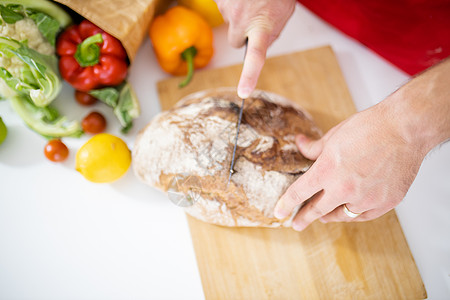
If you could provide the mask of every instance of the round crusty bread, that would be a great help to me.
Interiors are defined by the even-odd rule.
[[[167,192],[175,191],[187,196],[192,205],[185,207],[186,212],[196,218],[206,222],[228,226],[238,226],[289,227],[294,214],[283,220],[276,219],[273,215],[273,210],[277,201],[291,183],[310,167],[312,162],[301,155],[294,142],[295,134],[302,133],[317,139],[321,134],[310,116],[302,108],[283,97],[263,91],[255,91],[245,102],[236,153],[236,161],[230,183],[228,184],[229,173],[241,100],[237,97],[236,90],[231,88],[221,88],[194,93],[180,100],[175,107],[159,114],[138,134],[132,153],[133,168],[136,175],[146,183]]]

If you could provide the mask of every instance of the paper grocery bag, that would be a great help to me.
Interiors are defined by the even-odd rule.
[[[156,11],[167,5],[171,1],[163,0],[54,0],[66,6],[98,26],[113,36],[120,40],[126,51],[131,62],[133,61],[140,46],[147,33],[148,27],[154,16]]]

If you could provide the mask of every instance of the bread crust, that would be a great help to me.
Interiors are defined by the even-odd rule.
[[[194,217],[206,222],[227,226],[260,226],[269,227],[290,226],[293,215],[283,220],[276,219],[273,215],[273,209],[277,201],[287,188],[291,184],[314,163],[302,156],[295,145],[294,138],[296,134],[302,133],[313,138],[319,138],[321,133],[309,114],[298,105],[278,95],[258,90],[253,93],[245,102],[236,153],[236,162],[230,184],[227,184],[241,99],[238,99],[235,88],[221,88],[194,93],[183,98],[171,109],[156,116],[138,135],[132,152],[134,173],[143,181],[166,192],[172,191],[175,179],[177,192],[186,195],[190,194],[193,205],[185,207],[186,212]]]

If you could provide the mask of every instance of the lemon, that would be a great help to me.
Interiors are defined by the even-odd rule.
[[[106,183],[115,181],[125,174],[130,166],[131,162],[131,153],[126,144],[122,139],[113,135],[105,133],[94,135],[91,139],[90,139],[77,151],[76,158],[76,165],[75,169],[81,173],[87,180],[97,183]]]

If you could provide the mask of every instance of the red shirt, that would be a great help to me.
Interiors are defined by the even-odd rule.
[[[410,75],[420,72],[446,57],[450,56],[450,0],[299,0],[299,2],[320,17],[346,34],[359,41]]]

